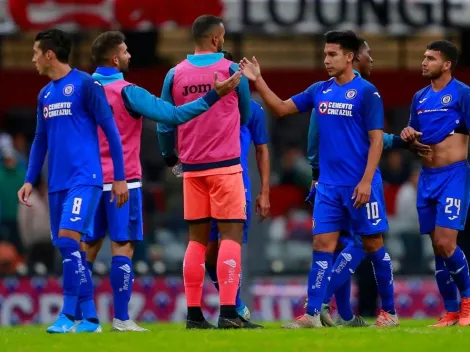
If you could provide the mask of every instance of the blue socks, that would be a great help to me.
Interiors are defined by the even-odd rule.
[[[451,275],[445,264],[445,259],[439,256],[435,256],[435,276],[438,288],[441,295],[443,299],[445,308],[447,312],[458,312],[460,309],[460,303],[457,294],[457,287],[451,276]]]
[[[460,292],[462,298],[470,298],[470,280],[469,269],[467,261],[465,256],[461,249],[457,246],[453,254],[448,258],[444,260],[447,268],[452,276],[453,279]]]
[[[329,281],[332,270],[332,264],[333,254],[319,251],[313,251],[313,257],[311,269],[308,276],[308,286],[307,291],[308,295],[307,314],[311,315],[315,315],[319,314]]]
[[[348,321],[353,318],[353,314],[350,303],[351,283],[351,276],[365,257],[365,253],[363,249],[352,246],[347,246],[340,254],[336,260],[333,267],[331,277],[323,303],[328,304],[331,300],[333,294],[335,295],[338,313],[343,319]]]
[[[218,283],[217,272],[216,267],[212,267],[206,266],[206,270],[217,291],[219,291],[219,287]],[[243,306],[244,306],[244,304],[240,297],[240,293],[242,280],[242,276],[240,276],[240,281],[239,286],[237,292],[236,300],[236,304],[235,304],[237,309]]]
[[[132,262],[130,258],[123,256],[114,256],[112,260],[110,278],[111,285],[113,290],[114,306],[114,317],[122,321],[129,320],[128,307],[131,297],[133,280],[134,278],[133,273]]]
[[[386,312],[391,314],[395,314],[394,299],[393,272],[393,268],[392,263],[390,257],[388,253],[387,254],[384,246],[374,253],[370,253],[368,256],[372,263],[373,269],[377,284],[379,294],[381,298],[382,305],[382,309]]]
[[[58,237],[57,246],[62,256],[63,262],[62,261],[63,269],[63,286],[64,302],[62,311],[69,319],[74,320],[76,310],[77,306],[80,287],[80,278],[81,256],[79,250],[79,242],[67,237]]]
[[[93,322],[98,322],[98,318],[95,306],[94,299],[94,288],[92,280],[91,275],[86,258],[86,252],[82,251],[84,252],[80,252],[81,256],[82,263],[81,270],[81,282],[78,300],[83,319],[92,320],[97,319]]]

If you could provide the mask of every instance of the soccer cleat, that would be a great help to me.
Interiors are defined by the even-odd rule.
[[[330,312],[331,308],[332,307],[328,304],[323,303],[321,308],[320,315],[320,319],[323,326],[328,327],[334,327],[335,325],[335,323],[332,318]]]
[[[347,321],[343,319],[338,315],[335,324],[338,327],[368,327],[369,325],[364,320],[361,316],[358,316],[354,315],[352,319],[349,321]]]
[[[437,323],[428,326],[431,327],[444,327],[456,325],[459,321],[460,312],[446,312],[446,314],[439,318],[437,322]]]
[[[282,325],[281,328],[290,329],[314,328],[321,328],[323,327],[322,322],[321,324],[320,314],[315,315],[313,316],[306,314],[303,315],[298,317],[292,322]]]
[[[376,323],[371,327],[395,327],[399,325],[399,322],[397,314],[391,314],[382,310],[381,310],[377,318]]]
[[[112,324],[112,330],[121,332],[123,331],[127,331],[146,332],[150,330],[141,327],[137,325],[134,321],[129,319],[129,320],[124,321],[114,318]]]
[[[195,321],[187,320],[186,325],[186,329],[204,329],[202,330],[209,329],[216,329],[216,327],[211,324],[206,320],[205,319],[201,321]]]
[[[243,327],[243,328],[254,329],[263,329],[264,327],[262,325],[256,324],[248,320],[241,316],[238,317],[242,320],[244,326]]]
[[[74,332],[75,322],[71,320],[61,313],[54,323],[49,327],[46,330],[47,333],[58,333],[62,334]]]
[[[470,298],[462,298],[461,301],[461,309],[460,313],[459,322],[458,321],[459,326],[469,326],[470,324]]]
[[[260,329],[264,328],[261,325],[255,324],[242,318],[243,317],[238,317],[234,319],[231,318],[219,317],[218,324],[218,328],[221,329]]]
[[[243,306],[236,308],[237,314],[241,317],[247,321],[249,321],[251,318],[251,314],[247,306],[243,304]]]
[[[101,333],[102,329],[99,323],[94,323],[87,320],[82,320],[79,324],[75,326],[74,331],[76,333]]]

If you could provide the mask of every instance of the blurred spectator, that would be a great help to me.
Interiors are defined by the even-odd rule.
[[[287,184],[296,185],[308,189],[310,189],[312,178],[311,166],[309,165],[308,160],[305,156],[303,151],[295,143],[291,143],[287,145],[287,146],[282,156],[281,161],[281,184]]]
[[[404,183],[408,178],[409,172],[409,168],[403,155],[400,151],[391,151],[386,154],[385,161],[381,167],[381,171],[382,177],[384,182],[394,185],[399,185]]]
[[[12,139],[9,135],[3,134],[0,138],[0,148],[2,163],[0,167],[0,207],[1,211],[0,238],[5,241],[12,243],[20,255],[24,252],[18,229],[17,221],[18,207],[17,192],[24,182],[26,172],[25,168],[17,163],[16,153],[13,147]]]
[[[18,205],[18,225],[21,238],[28,256],[28,266],[31,268],[37,263],[41,262],[46,266],[49,272],[53,271],[54,265],[55,250],[51,244],[50,235],[50,228],[47,195],[47,186],[43,179],[40,177],[34,186],[34,189],[28,201],[33,205],[29,207]]]
[[[19,261],[18,253],[14,246],[10,243],[6,242],[0,242],[0,275],[12,275],[16,273],[16,267]]]

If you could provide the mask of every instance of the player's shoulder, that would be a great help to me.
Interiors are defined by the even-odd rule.
[[[48,92],[48,91],[51,87],[53,83],[53,81],[50,82],[46,84],[46,85],[42,87],[38,95],[38,100],[41,101],[45,96]]]
[[[422,97],[428,93],[431,88],[431,85],[430,85],[423,87],[423,88],[416,92],[413,98],[413,100],[417,100],[422,98]]]
[[[331,86],[334,82],[333,78],[328,80],[324,81],[320,81],[313,83],[307,90],[312,93],[310,94],[315,94],[315,93],[323,90],[326,89]]]
[[[261,105],[262,104],[260,104],[252,99],[250,101],[250,107],[252,112],[254,113],[260,111],[264,110],[263,109]]]
[[[456,79],[453,79],[452,85],[453,83],[454,89],[455,89],[459,92],[465,92],[465,93],[469,92],[470,88],[468,85]]]
[[[355,79],[358,86],[364,90],[369,91],[374,91],[374,92],[378,91],[377,87],[373,84],[367,80],[361,77],[362,76],[357,76]]]

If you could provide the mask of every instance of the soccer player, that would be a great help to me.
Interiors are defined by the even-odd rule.
[[[458,57],[458,48],[448,41],[434,41],[427,46],[422,64],[422,76],[431,80],[431,84],[416,93],[411,104],[409,126],[402,131],[401,136],[404,141],[416,141],[418,131],[421,135],[421,142],[431,145],[432,151],[430,157],[422,158],[423,166],[418,185],[417,206],[421,234],[430,234],[435,254],[435,272],[436,280],[446,308],[446,314],[433,326],[438,327],[454,325],[466,326],[470,325],[470,280],[467,259],[457,244],[458,231],[464,229],[469,203],[469,166],[467,161],[468,153],[468,134],[470,123],[470,87],[452,77],[452,73],[456,66]],[[459,307],[456,287],[460,293],[461,302]]]
[[[114,300],[114,317],[112,325],[114,331],[146,331],[129,318],[128,307],[132,292],[133,277],[132,262],[135,242],[143,240],[142,217],[142,206],[140,150],[142,123],[141,116],[158,122],[178,125],[184,123],[206,111],[222,97],[233,90],[240,81],[240,73],[235,74],[225,82],[213,81],[214,88],[200,98],[188,104],[177,107],[154,96],[147,91],[124,80],[123,73],[128,71],[131,55],[127,50],[124,34],[114,31],[110,31],[97,36],[92,47],[92,56],[98,68],[92,77],[103,85],[108,101],[112,108],[123,145],[126,177],[129,190],[129,201],[125,206],[118,209],[110,201],[110,192],[113,179],[113,170],[111,157],[109,153],[109,146],[101,129],[98,132],[100,142],[101,160],[104,173],[104,188],[95,218],[93,232],[81,238],[86,244],[88,268],[92,271],[93,264],[101,247],[106,231],[110,233],[112,257],[110,277]],[[91,282],[88,292],[93,292],[93,286]]]
[[[251,328],[239,318],[236,309],[236,301],[241,269],[241,246],[243,235],[243,227],[246,220],[246,202],[240,160],[240,126],[245,124],[250,117],[250,94],[248,80],[243,77],[236,91],[227,95],[200,117],[177,128],[177,140],[179,156],[183,170],[184,216],[189,225],[189,242],[183,264],[183,273],[188,309],[186,328],[208,329],[214,327],[205,320],[201,308],[202,289],[205,272],[205,259],[211,226],[211,220],[216,220],[221,238],[217,262],[217,272],[221,306],[218,328]],[[209,73],[215,71],[222,77],[228,77],[239,70],[238,65],[224,58],[222,51],[225,31],[222,19],[211,15],[203,15],[195,20],[192,27],[192,32],[195,43],[195,53],[169,71],[165,79],[162,98],[178,106],[198,98],[211,87],[212,82]],[[175,136],[174,129],[159,123],[157,129],[163,155],[169,166],[175,165],[178,159],[174,150]]]
[[[81,236],[90,232],[96,210],[102,193],[103,175],[100,161],[97,125],[101,127],[108,141],[114,170],[111,200],[116,200],[116,207],[121,207],[128,201],[128,190],[125,178],[121,140],[102,86],[87,73],[71,68],[68,63],[71,50],[71,40],[63,31],[52,29],[40,33],[35,37],[33,61],[40,75],[46,75],[52,80],[40,92],[38,97],[36,134],[32,145],[27,175],[24,184],[18,192],[18,197],[21,205],[32,206],[28,201],[33,185],[41,170],[47,152],[48,154],[48,189],[52,244],[57,246],[63,257],[63,290],[64,296],[63,309],[56,321],[46,331],[50,333],[87,332],[101,332],[92,295],[85,300],[78,301],[81,282],[91,282],[90,272],[82,266],[86,259],[79,251]],[[77,303],[79,303],[83,314],[83,320],[75,327],[74,317]]]
[[[374,266],[382,303],[382,309],[377,319],[376,326],[398,326],[398,318],[394,309],[392,263],[384,247],[382,233],[388,229],[381,176],[377,167],[383,149],[383,107],[380,95],[374,86],[353,72],[353,64],[360,46],[360,42],[353,31],[333,31],[326,33],[325,60],[326,70],[332,79],[314,84],[305,91],[284,102],[272,92],[262,78],[259,65],[254,57],[252,63],[244,57],[239,67],[247,78],[253,81],[258,91],[274,115],[280,117],[316,109],[318,116],[320,166],[321,172],[316,190],[313,225],[313,261],[308,280],[308,298],[307,313],[284,327],[289,328],[306,328],[321,327],[320,312],[332,268],[332,259],[338,240],[340,231],[351,229],[362,238],[364,249]]]
[[[257,197],[255,202],[256,208],[256,214],[259,215],[259,220],[262,221],[268,216],[270,208],[269,200],[270,166],[269,153],[267,144],[268,138],[265,123],[265,116],[261,105],[252,100],[251,103],[251,115],[247,124],[242,126],[240,132],[241,158],[241,163],[243,171],[243,179],[246,201],[246,213],[247,219],[243,227],[243,244],[247,243],[252,208],[251,191],[251,184],[248,167],[248,155],[251,143],[255,144],[256,153],[256,157],[261,183],[261,192]],[[216,267],[217,263],[219,233],[216,221],[213,220],[206,255],[206,269],[217,290],[219,289]],[[248,325],[250,318],[250,311],[240,298],[240,288],[242,280],[242,274],[240,277],[240,284],[236,298],[236,309],[239,316]],[[228,51],[223,51],[224,56],[227,60],[234,61],[232,56]]]
[[[351,232],[342,231],[340,235],[339,240],[339,244],[333,256],[333,266],[331,278],[324,298],[320,315],[323,326],[335,326],[358,327],[367,325],[362,317],[354,315],[350,303],[351,281],[351,276],[365,257],[365,253],[362,247],[362,242],[360,237]],[[307,155],[309,162],[312,167],[312,187],[306,200],[309,203],[313,206],[315,194],[315,186],[319,173],[318,150],[318,128],[315,110],[312,110],[312,115],[310,120],[308,140]],[[373,60],[370,53],[370,48],[367,42],[363,39],[359,37],[360,45],[357,57],[353,64],[354,72],[364,78],[368,78],[371,72]],[[424,155],[430,152],[430,147],[422,144],[418,142],[414,143],[406,143],[398,136],[391,134],[384,133],[383,150],[396,148],[409,149],[419,154]],[[338,316],[336,322],[333,322],[330,313],[330,302],[334,293],[338,311]]]

